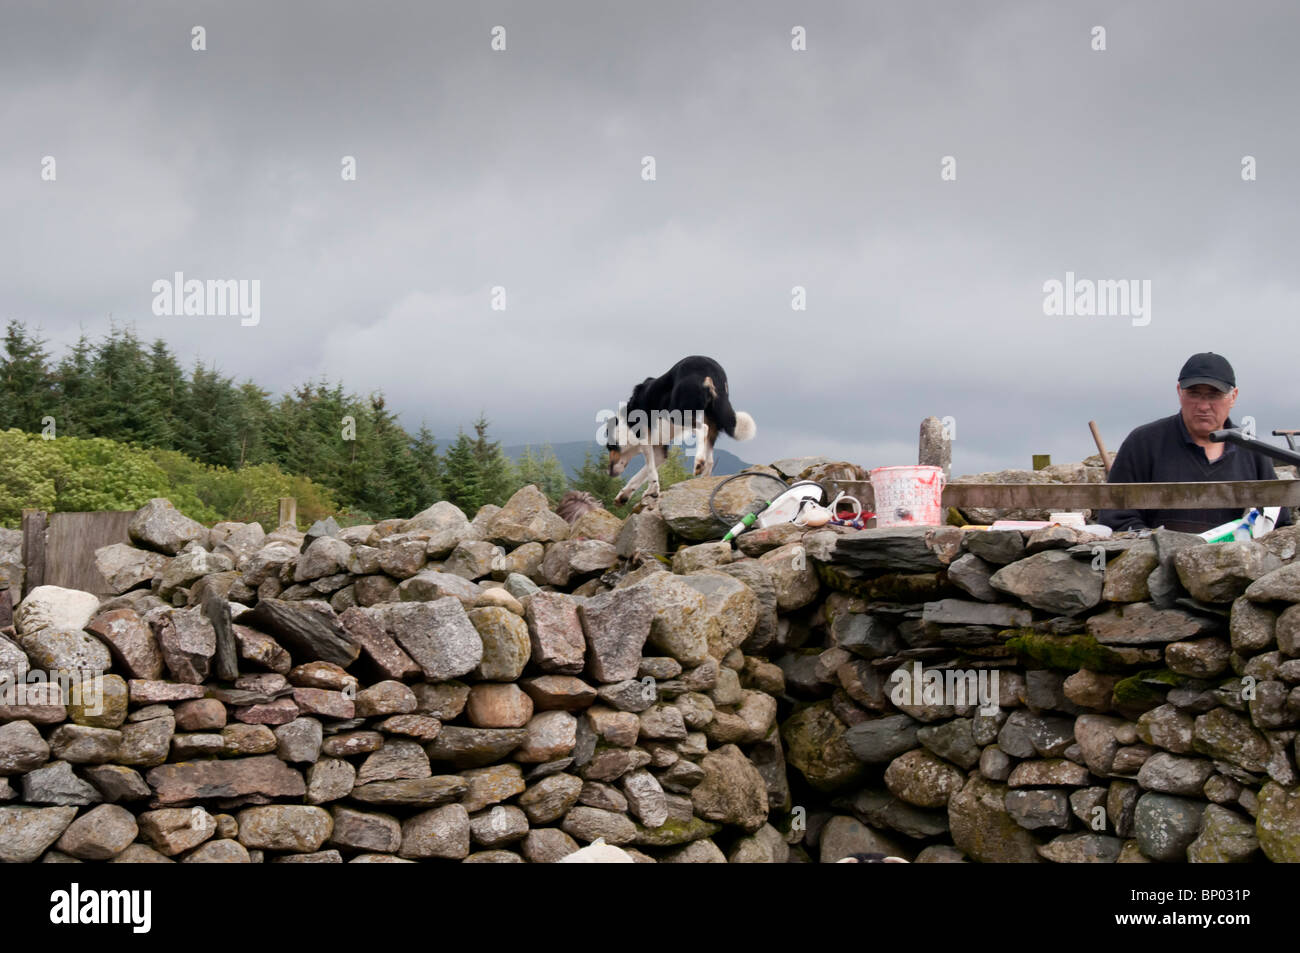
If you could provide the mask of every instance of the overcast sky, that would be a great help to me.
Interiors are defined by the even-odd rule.
[[[197,359],[275,392],[323,375],[361,393],[380,388],[411,431],[424,421],[443,439],[484,411],[505,443],[579,440],[595,434],[595,415],[688,353],[715,356],[728,371],[734,405],[756,417],[758,438],[720,444],[752,462],[820,452],[869,466],[915,462],[918,423],[926,414],[955,417],[954,473],[1027,465],[1032,452],[1075,461],[1094,451],[1086,422],[1096,418],[1112,451],[1133,426],[1176,411],[1176,372],[1190,352],[1214,349],[1234,362],[1242,395],[1234,416],[1254,415],[1261,431],[1296,426],[1300,113],[1300,7],[1290,2],[813,2],[519,2],[0,2],[0,317],[39,326],[57,357],[82,329],[98,338],[112,321],[131,323],[145,341],[162,336],[188,367]],[[188,278],[260,280],[260,323],[244,328],[238,316],[154,316],[152,284],[179,271]],[[1044,282],[1077,278],[1150,280],[1149,324],[1127,316],[1045,316]],[[1242,181],[1242,157],[1255,156],[1258,180]],[[806,287],[807,311],[791,309],[793,287]],[[492,287],[505,287],[507,310],[491,310]],[[41,181],[43,157],[55,157],[56,181]],[[356,157],[356,181],[341,178],[343,156]],[[942,157],[955,157],[956,180],[941,180]],[[806,29],[807,51],[791,50],[794,27]],[[506,51],[490,49],[496,25],[505,27]],[[191,49],[194,26],[205,28],[207,50]],[[654,156],[657,179],[642,179],[642,157]],[[1093,27],[1105,27],[1105,51],[1094,51]]]

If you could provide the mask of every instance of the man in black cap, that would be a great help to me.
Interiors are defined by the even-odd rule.
[[[1134,429],[1116,452],[1108,483],[1203,482],[1276,479],[1272,460],[1249,449],[1229,443],[1210,442],[1209,434],[1216,430],[1236,427],[1228,417],[1238,395],[1232,367],[1223,356],[1208,351],[1191,356],[1180,371],[1176,390],[1180,403],[1180,412]],[[1199,533],[1242,516],[1241,509],[1100,510],[1096,519],[1116,531],[1160,527],[1186,532]],[[1290,511],[1283,507],[1277,521],[1278,526],[1291,523]]]

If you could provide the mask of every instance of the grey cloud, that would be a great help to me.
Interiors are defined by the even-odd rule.
[[[635,382],[691,352],[714,355],[728,368],[736,403],[757,417],[760,437],[732,450],[753,461],[827,450],[871,466],[907,462],[923,415],[957,417],[956,471],[1025,465],[1034,451],[1073,460],[1092,452],[1086,421],[1096,418],[1113,448],[1133,425],[1173,411],[1172,380],[1187,353],[1213,348],[1235,361],[1246,411],[1266,430],[1300,423],[1289,385],[1294,357],[1297,129],[1291,119],[1298,76],[1292,49],[1300,12],[1282,1],[1224,10],[1211,2],[1089,5],[780,3],[228,3],[224,4],[8,4],[0,15],[0,100],[3,314],[41,325],[59,352],[83,328],[97,336],[112,318],[166,339],[187,363],[197,355],[276,391],[324,374],[362,392],[381,387],[412,430],[424,419],[441,437],[485,411],[506,443],[582,439]],[[191,277],[260,278],[262,324],[241,329],[236,318],[154,318],[151,282],[179,270]],[[1152,324],[1138,329],[1123,317],[1045,317],[1042,284],[1070,270],[1082,277],[1151,279]],[[488,30],[505,24],[510,51],[490,53]],[[58,159],[58,183],[38,181],[40,156]],[[809,52],[790,52],[789,29],[807,26]],[[208,52],[188,49],[192,24],[207,27]],[[1240,181],[1244,154],[1259,158],[1259,182]],[[339,180],[341,156],[357,156],[358,181]],[[1107,27],[1107,52],[1087,48],[1092,25]],[[941,156],[957,157],[957,182],[939,181]],[[790,311],[792,286],[807,287],[809,311]],[[492,286],[507,287],[509,310],[488,309]],[[658,181],[640,181],[641,156],[656,156]]]

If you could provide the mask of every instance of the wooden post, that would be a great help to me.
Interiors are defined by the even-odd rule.
[[[46,561],[46,542],[47,512],[35,509],[23,509],[22,516],[24,578],[21,595],[24,599],[33,588],[44,584]]]
[[[930,416],[921,421],[919,443],[918,464],[924,466],[937,466],[942,468],[945,478],[950,477],[951,461],[951,439],[950,432],[944,421],[938,417]]]
[[[1034,454],[1032,457],[1032,468],[1036,471],[1044,469],[1052,464],[1050,454]]]
[[[296,510],[296,498],[289,497],[279,499],[279,526],[289,525],[297,529]]]
[[[1112,466],[1112,462],[1111,457],[1106,448],[1095,421],[1089,421],[1089,426],[1093,437],[1100,454],[1107,477],[1109,477]]]

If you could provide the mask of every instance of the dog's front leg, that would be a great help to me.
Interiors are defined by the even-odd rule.
[[[713,448],[709,436],[709,430],[707,426],[702,426],[696,430],[696,453],[694,461],[694,475],[699,476],[707,476],[711,475],[713,464]]]
[[[615,498],[614,503],[618,505],[626,503],[631,497],[637,488],[645,481],[649,474],[648,468],[644,467],[630,479]]]
[[[656,463],[656,458],[661,455],[659,451],[663,449],[658,445],[649,445],[643,451],[646,461],[646,465],[642,470],[649,473],[649,484],[642,499],[657,497],[660,492],[660,486]],[[666,458],[666,452],[662,455]]]

